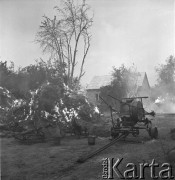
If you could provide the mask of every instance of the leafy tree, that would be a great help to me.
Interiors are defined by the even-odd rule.
[[[14,64],[12,61],[10,66],[8,66],[6,61],[4,62],[1,61],[0,64],[0,86],[7,89],[8,90],[17,98],[23,98],[26,85],[25,87],[24,85],[26,82],[22,76],[17,72],[14,71]],[[21,87],[22,86],[24,87]]]
[[[66,80],[62,71],[63,68],[61,67],[64,65],[60,65],[60,63],[54,60],[55,61],[48,61],[46,62],[41,59],[38,61],[36,61],[36,63],[25,67],[21,69],[18,71],[18,75],[20,75],[24,77],[27,82],[29,90],[35,90],[40,87],[43,83],[48,82],[58,85],[63,84]]]
[[[163,95],[168,94],[170,96],[175,96],[175,58],[172,56],[170,56],[166,61],[166,63],[164,64],[160,64],[157,68],[156,66],[156,71],[158,75],[157,83],[154,89],[158,94],[159,95]]]
[[[87,54],[89,50],[91,37],[89,30],[92,24],[92,18],[89,14],[90,7],[87,5],[85,0],[83,0],[81,4],[77,4],[71,0],[65,0],[63,3],[63,7],[54,7],[57,11],[58,15],[51,19],[44,15],[44,20],[41,22],[40,31],[37,33],[36,40],[41,46],[44,52],[48,52],[51,54],[51,58],[55,58],[61,64],[66,64],[64,73],[65,73],[67,77],[67,81],[68,85],[71,85],[75,76],[75,68],[78,63],[82,64],[80,66],[79,74],[77,78],[78,82],[80,81],[81,77],[85,74],[84,69],[84,65]],[[80,52],[78,57],[78,52]]]
[[[0,86],[5,87],[8,89],[13,89],[10,87],[10,83],[11,79],[15,74],[14,70],[12,69],[14,68],[10,68],[12,67],[7,65],[7,61],[3,62],[2,60],[0,63]],[[11,64],[13,64],[12,62]]]
[[[160,64],[156,69],[157,74],[158,72],[158,83],[161,84],[165,84],[167,85],[175,82],[175,58],[172,56],[171,56],[166,60],[166,64]]]
[[[116,98],[120,99],[124,97],[132,97],[136,95],[137,82],[138,72],[137,72],[135,67],[133,66],[132,66],[128,68],[123,65],[122,64],[120,68],[113,67],[113,71],[112,73],[113,79],[110,85],[108,86],[102,87],[100,90],[100,96],[108,103],[112,106],[116,107],[118,110],[119,106],[119,102],[115,100],[108,96],[109,95],[110,95]],[[106,109],[106,105],[101,100],[101,107],[102,109]]]

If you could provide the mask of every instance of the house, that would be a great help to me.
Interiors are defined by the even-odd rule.
[[[99,100],[100,88],[104,86],[110,85],[111,82],[113,77],[110,75],[105,75],[101,76],[94,76],[89,84],[86,89],[86,95],[89,101],[90,102],[95,105],[97,105]],[[142,73],[138,73],[138,76],[136,80],[136,88],[135,92],[133,96],[150,96],[150,87],[146,72],[140,72]]]
[[[97,103],[99,100],[100,88],[104,86],[110,85],[110,84],[112,80],[112,76],[108,75],[104,75],[102,76],[94,76],[90,83],[89,84],[86,89],[86,93],[87,91],[86,95],[89,101],[90,102],[95,105],[97,105]]]
[[[137,87],[136,96],[148,96],[149,98],[150,94],[150,86],[146,72],[143,72],[139,73],[139,75],[137,81]]]

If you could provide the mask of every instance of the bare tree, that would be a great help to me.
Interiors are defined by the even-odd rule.
[[[44,15],[44,19],[41,23],[40,30],[37,34],[37,38],[36,39],[40,44],[43,50],[43,52],[47,52],[51,53],[51,57],[54,58],[62,64],[66,64],[65,68],[66,68],[65,72],[68,79],[68,85],[71,85],[75,76],[75,68],[78,62],[80,65],[79,73],[77,78],[79,82],[82,77],[85,73],[84,69],[84,65],[87,54],[89,50],[91,37],[89,30],[92,25],[93,20],[93,16],[89,17],[90,9],[89,5],[87,5],[85,0],[83,0],[81,4],[77,4],[72,0],[64,0],[62,8],[58,7],[54,7],[59,14],[52,19],[51,19]],[[81,52],[78,57],[78,50]],[[81,58],[80,56],[81,53]]]

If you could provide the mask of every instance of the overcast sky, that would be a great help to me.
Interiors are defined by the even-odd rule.
[[[105,75],[110,73],[113,66],[119,67],[123,62],[126,66],[130,66],[134,63],[139,72],[146,72],[151,85],[155,83],[156,78],[155,73],[155,66],[161,63],[164,63],[167,57],[175,54],[175,0],[87,0],[87,2],[91,7],[94,12],[94,22],[91,30],[92,36],[91,46],[86,61],[85,67],[86,73],[82,80],[84,84],[88,83],[94,75]],[[39,45],[34,43],[35,36],[40,24],[43,14],[53,18],[55,12],[52,7],[60,4],[60,0],[0,0],[0,56],[1,60],[14,61],[16,66],[25,66],[34,63],[35,59],[41,57],[46,58],[42,53]]]

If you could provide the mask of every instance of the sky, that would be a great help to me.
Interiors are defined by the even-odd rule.
[[[129,67],[134,64],[139,72],[146,72],[151,86],[156,83],[156,78],[155,67],[165,62],[168,57],[175,54],[175,0],[87,0],[87,2],[91,7],[91,9],[94,13],[94,18],[91,30],[92,37],[91,44],[84,67],[86,72],[82,80],[83,85],[88,84],[94,75],[106,75],[111,73],[113,66],[120,67],[122,63]],[[53,8],[56,5],[60,6],[62,0],[0,0],[0,60],[9,62],[13,61],[16,67],[21,66],[23,67],[31,64],[35,62],[35,60],[41,57],[45,60],[47,60],[47,56],[43,54],[39,45],[34,42],[36,33],[38,32],[40,24],[44,15],[52,18],[56,13]]]

